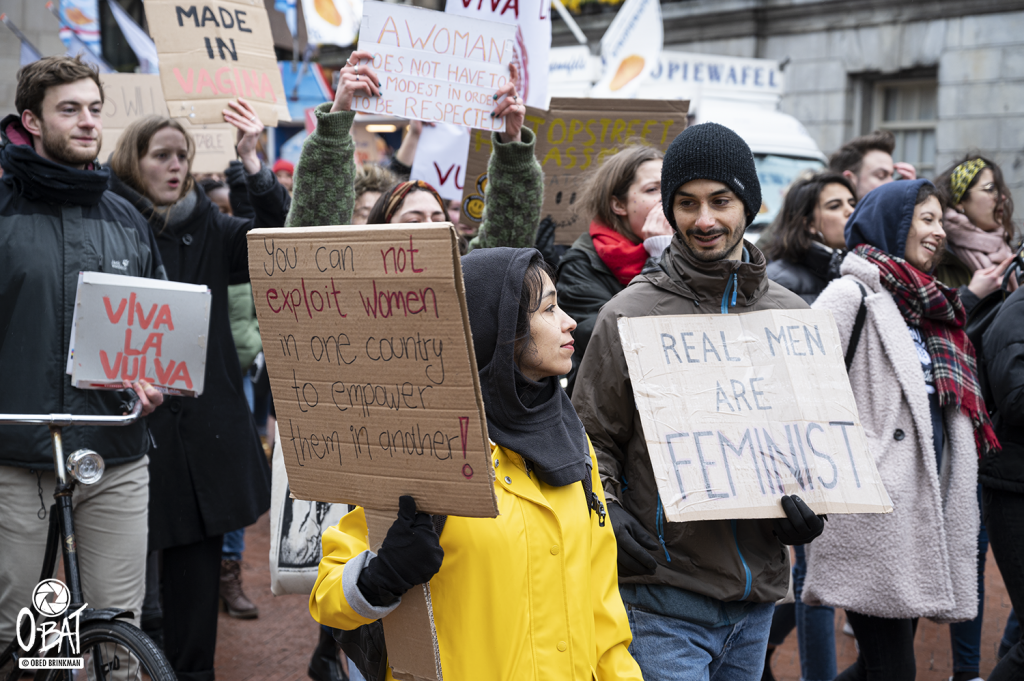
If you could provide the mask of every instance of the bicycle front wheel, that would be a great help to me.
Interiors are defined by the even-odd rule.
[[[80,654],[84,662],[83,668],[76,670],[49,670],[41,677],[43,681],[176,681],[176,676],[163,653],[143,631],[126,622],[113,620],[91,622],[83,626],[80,635]]]

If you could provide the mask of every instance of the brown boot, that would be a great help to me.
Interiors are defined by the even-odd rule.
[[[257,618],[259,614],[258,607],[247,598],[242,590],[241,579],[241,568],[240,561],[228,560],[222,560],[221,569],[219,593],[221,600],[229,615],[236,618],[245,619],[252,619]]]

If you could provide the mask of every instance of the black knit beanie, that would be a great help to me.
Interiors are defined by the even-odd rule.
[[[705,179],[720,182],[728,186],[741,200],[745,208],[748,226],[752,223],[762,204],[761,190],[752,153],[745,141],[731,129],[716,123],[709,122],[688,127],[674,139],[665,154],[662,172],[662,199],[665,216],[673,226],[678,229],[673,212],[673,197],[680,186],[695,179]]]

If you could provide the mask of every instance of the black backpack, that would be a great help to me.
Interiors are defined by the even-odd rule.
[[[997,317],[1009,293],[1008,286],[1011,276],[1016,273],[1020,285],[1024,285],[1024,279],[1021,275],[1024,271],[1024,247],[1015,254],[1013,261],[1007,268],[1000,288],[987,296],[978,303],[969,314],[964,329],[975,350],[977,362],[977,374],[983,398],[991,414],[993,409],[994,400],[989,383],[986,359],[984,355],[983,338],[985,333]]]

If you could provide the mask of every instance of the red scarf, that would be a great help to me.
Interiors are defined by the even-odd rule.
[[[624,286],[628,285],[633,278],[641,272],[648,258],[648,254],[644,247],[643,243],[636,244],[617,232],[595,221],[591,223],[589,232],[596,251],[600,258],[609,268],[620,283]]]
[[[934,381],[941,406],[954,405],[972,420],[979,455],[1001,449],[984,403],[978,381],[975,351],[963,328],[967,316],[956,289],[948,287],[903,260],[867,244],[860,244],[853,251],[879,268],[880,282],[892,296],[907,324],[920,329],[932,362]]]

